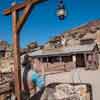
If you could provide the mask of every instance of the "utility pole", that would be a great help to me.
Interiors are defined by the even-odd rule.
[[[13,41],[14,57],[14,68],[15,84],[15,92],[17,99],[18,100],[22,100],[21,97],[21,69],[20,64],[21,66],[20,61],[20,32],[23,26],[29,15],[31,10],[32,10],[32,6],[38,5],[37,4],[42,2],[46,0],[26,0],[24,3],[20,4],[13,3],[11,8],[4,10],[4,15],[12,15],[12,23],[13,37]],[[18,13],[20,10],[23,10],[23,15],[19,16]]]

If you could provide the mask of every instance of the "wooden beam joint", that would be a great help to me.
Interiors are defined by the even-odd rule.
[[[35,5],[37,3],[43,2],[44,1],[48,1],[46,0],[26,0],[25,2],[21,4],[17,4],[13,6],[10,8],[6,9],[3,11],[4,15],[8,15],[11,14],[14,10],[18,10],[17,11],[24,8],[28,5],[30,4]]]

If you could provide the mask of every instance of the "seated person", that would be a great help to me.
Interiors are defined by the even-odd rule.
[[[33,58],[27,55],[24,57],[23,65],[22,63],[23,67],[22,72],[22,99],[25,100],[29,100],[29,98],[31,98],[37,91],[37,87],[40,89],[44,87],[45,82],[44,81],[44,75],[43,77],[44,73],[43,66],[41,68],[40,64],[41,65],[38,60],[39,59],[31,59]],[[40,75],[39,71],[40,71],[42,75]]]

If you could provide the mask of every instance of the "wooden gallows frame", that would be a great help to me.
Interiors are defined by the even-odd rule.
[[[38,4],[39,3],[43,2],[45,0],[26,0],[24,3],[20,4],[13,3],[11,8],[4,10],[4,15],[12,15],[12,23],[13,37],[13,41],[14,57],[14,67],[15,83],[15,92],[17,99],[18,100],[22,100],[21,97],[21,69],[20,64],[21,66],[20,61],[20,32],[23,26],[29,15],[31,10],[32,10],[32,6],[34,6]],[[23,14],[21,15],[18,14],[19,10],[20,11],[23,10]]]

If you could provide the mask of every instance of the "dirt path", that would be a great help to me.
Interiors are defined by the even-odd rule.
[[[90,83],[92,86],[92,90],[93,100],[100,100],[100,76],[99,78],[100,74],[100,69],[95,71],[87,71],[83,69],[76,69],[70,72],[64,72],[60,73],[52,74],[46,76],[46,84],[48,84],[54,82],[65,82],[69,83],[74,81],[75,82]]]

